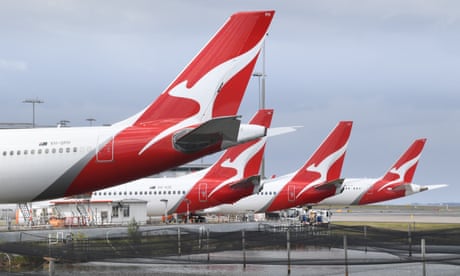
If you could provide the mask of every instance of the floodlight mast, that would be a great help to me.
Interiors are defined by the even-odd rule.
[[[259,99],[259,110],[261,109],[265,109],[265,80],[266,76],[265,65],[265,51],[266,53],[265,46],[265,40],[263,41],[262,50],[262,72],[255,72],[251,75],[258,78]],[[263,180],[265,177],[265,159],[263,156],[260,173]]]
[[[40,104],[45,102],[37,98],[34,99],[26,99],[22,102],[24,103],[28,103],[32,104],[33,117],[32,120],[32,128],[35,128],[35,104]]]

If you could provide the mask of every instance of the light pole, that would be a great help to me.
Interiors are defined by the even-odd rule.
[[[161,199],[160,201],[164,203],[165,205],[164,215],[165,219],[165,223],[167,223],[167,206],[168,200],[166,199]]]
[[[256,77],[258,78],[258,82],[259,100],[259,109],[263,109],[265,105],[264,101],[266,96],[262,95],[261,84],[261,80],[263,76],[263,73],[261,72],[255,72],[251,75],[254,77]]]
[[[186,223],[190,222],[189,221],[190,212],[189,210],[189,206],[191,202],[188,198],[185,198],[184,201],[185,201],[187,206],[186,211]]]
[[[94,121],[96,121],[96,119],[92,118],[87,118],[86,121],[89,121],[90,125],[91,126],[92,126]]]
[[[35,128],[35,104],[45,103],[43,102],[45,101],[40,100],[37,98],[33,99],[26,99],[22,102],[25,103],[31,103],[32,105],[33,110],[33,114],[32,127]]]
[[[265,79],[266,75],[265,68],[265,51],[266,53],[265,46],[265,39],[262,46],[262,72],[254,72],[252,76],[256,77],[258,78],[259,94],[259,109],[265,109]],[[266,178],[265,177],[265,158],[263,157],[262,159],[260,171],[262,179]]]

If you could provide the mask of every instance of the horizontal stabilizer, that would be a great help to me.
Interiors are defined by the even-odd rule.
[[[253,192],[259,192],[260,182],[261,184],[261,179],[260,175],[255,175],[249,177],[233,183],[229,185],[232,190],[246,189],[249,188],[253,187],[257,187],[257,190]]]
[[[449,185],[447,184],[436,184],[434,185],[430,185],[422,186],[422,188],[428,190],[432,190],[446,187]]]
[[[424,186],[410,183],[405,183],[391,189],[394,191],[400,191],[404,190],[407,192],[413,193],[426,191],[428,190],[432,190],[445,187],[449,186],[446,184],[426,185]]]
[[[342,185],[344,181],[343,177],[342,179],[338,179],[322,184],[319,185],[314,188],[317,190],[329,190],[333,188],[337,188],[336,189]]]
[[[174,135],[173,142],[175,148],[180,151],[190,153],[202,150],[211,146],[222,143],[223,141],[236,142],[238,139],[238,135],[241,121],[239,120],[239,116],[232,116],[228,117],[223,117],[215,118],[205,122],[196,128],[191,130],[182,131]]]
[[[411,185],[411,183],[405,183],[401,184],[392,188],[391,189],[391,190],[396,191],[411,190],[412,190]]]
[[[267,136],[270,137],[271,137],[288,133],[296,131],[299,127],[300,128],[304,126],[293,126],[289,127],[285,127],[269,128],[267,130]]]

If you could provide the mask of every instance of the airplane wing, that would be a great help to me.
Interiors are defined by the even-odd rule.
[[[239,129],[241,121],[239,120],[239,116],[230,116],[228,117],[223,117],[215,118],[205,122],[196,128],[177,133],[174,137],[173,143],[176,149],[180,151],[189,153],[199,151],[203,149],[217,144],[226,141],[236,142],[238,138]]]
[[[342,185],[344,181],[344,180],[342,177],[341,179],[337,179],[332,181],[321,184],[320,184],[314,188],[317,190],[328,190],[332,188],[336,188],[336,189]]]

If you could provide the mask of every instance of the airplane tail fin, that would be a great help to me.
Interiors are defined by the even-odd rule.
[[[232,147],[226,150],[219,160],[212,166],[206,177],[217,179],[228,179],[233,178],[240,179],[259,174],[263,155],[265,149],[266,137],[262,137],[249,142]],[[263,109],[258,111],[250,121],[249,124],[263,126],[267,128],[270,127],[273,114],[273,109]]]
[[[344,160],[349,137],[351,132],[352,125],[352,121],[340,121],[338,124],[326,138],[310,158],[296,174],[292,180],[294,182],[312,183],[314,181],[319,179],[323,182],[330,182],[339,179]]]
[[[426,140],[425,138],[415,140],[411,145],[406,151],[397,161],[386,173],[381,179],[386,182],[390,182],[399,181],[405,183],[411,183],[422,151],[425,144]]]
[[[143,126],[167,119],[175,123],[184,121],[191,122],[202,122],[216,117],[236,115],[258,56],[269,26],[274,15],[274,11],[256,11],[252,12],[241,12],[233,14],[204,47],[183,70],[177,77],[156,100],[140,113],[127,120],[137,126]]]

